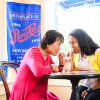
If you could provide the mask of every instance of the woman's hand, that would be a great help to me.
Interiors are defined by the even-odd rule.
[[[54,73],[55,73],[59,71],[59,69],[57,65],[53,64],[50,65],[52,69],[53,74]]]
[[[59,63],[60,65],[64,65],[65,61],[65,58],[66,54],[64,53],[59,53],[58,57],[59,59]]]
[[[81,95],[83,98],[83,100],[84,100],[89,93],[88,94],[87,90],[84,90]]]

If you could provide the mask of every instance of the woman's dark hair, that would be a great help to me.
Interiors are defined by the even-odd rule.
[[[92,40],[92,39],[84,30],[80,29],[74,29],[69,35],[70,37],[70,35],[76,38],[79,44],[81,50],[81,54],[91,55],[95,53],[96,49],[100,47]]]
[[[41,42],[41,46],[44,50],[47,46],[47,43],[49,45],[53,43],[57,40],[60,40],[62,44],[64,42],[64,38],[63,35],[55,30],[50,30],[46,32]]]

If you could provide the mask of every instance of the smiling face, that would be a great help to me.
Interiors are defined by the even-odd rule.
[[[70,35],[69,38],[69,42],[75,54],[76,52],[76,54],[80,52],[81,52],[79,44],[76,38]]]
[[[59,51],[61,48],[61,41],[60,40],[56,40],[55,42],[49,45],[47,45],[46,52],[47,50],[48,54],[50,54],[54,56],[56,56],[59,52]]]

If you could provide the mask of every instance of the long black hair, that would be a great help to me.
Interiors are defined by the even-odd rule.
[[[55,42],[57,39],[61,41],[62,44],[64,42],[64,38],[62,34],[55,30],[48,30],[45,34],[41,42],[41,46],[44,50],[47,46],[47,43],[49,45]]]
[[[70,35],[76,38],[79,44],[81,50],[81,54],[91,55],[95,53],[96,49],[100,47],[92,40],[92,39],[84,30],[80,29],[74,29],[69,35],[70,37]]]

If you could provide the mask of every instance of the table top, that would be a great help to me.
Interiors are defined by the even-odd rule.
[[[64,72],[53,73],[45,75],[46,78],[57,79],[80,79],[93,78],[100,78],[100,72],[88,71],[69,71],[71,72],[66,72],[62,73]]]

